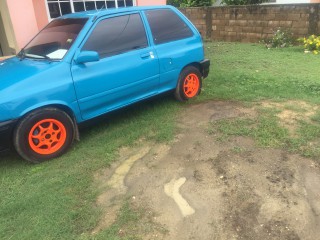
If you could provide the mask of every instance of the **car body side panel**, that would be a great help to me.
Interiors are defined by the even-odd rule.
[[[148,46],[141,49],[134,49],[128,52],[102,58],[96,62],[80,63],[72,62],[71,69],[76,94],[83,119],[87,120],[137,101],[157,94],[159,83],[159,64],[153,46],[150,46],[150,42],[148,39]],[[74,57],[75,59],[96,27],[105,20],[109,20],[109,17],[104,18],[102,17],[94,22],[78,49]],[[141,17],[140,12],[134,11],[129,14],[137,14]],[[128,15],[127,14],[111,15],[110,18],[118,16]],[[146,34],[147,39],[150,38]],[[143,24],[143,19],[141,18]]]
[[[97,62],[81,64],[74,64],[72,68],[72,72],[77,96],[83,119],[88,119],[92,118],[137,101],[146,97],[154,95],[158,92],[159,78],[159,65],[154,52],[152,48],[148,48],[137,50],[111,57],[104,58]],[[141,58],[141,56],[148,54],[153,57]]]
[[[21,61],[17,58],[10,59],[6,68],[0,69],[0,73],[3,77],[0,81],[1,96],[0,97],[0,105],[2,105],[5,110],[0,115],[0,122],[12,119],[17,119],[31,111],[38,108],[49,105],[64,105],[72,110],[77,120],[81,121],[80,113],[77,102],[76,96],[74,91],[72,79],[70,71],[70,64],[63,62],[38,61],[29,59],[25,59]],[[10,98],[6,97],[10,95]]]
[[[179,75],[183,68],[190,64],[202,64],[204,77],[208,74],[210,62],[204,60],[203,44],[200,34],[190,21],[178,10],[169,6],[160,6],[158,7],[139,7],[112,9],[101,11],[94,11],[78,13],[63,16],[60,18],[87,18],[88,20],[69,50],[61,61],[53,61],[46,59],[31,59],[20,54],[21,59],[14,57],[0,62],[0,151],[4,150],[4,146],[11,142],[13,133],[17,123],[27,114],[37,109],[52,105],[70,109],[78,124],[100,115],[163,92],[175,89],[178,81]],[[103,58],[99,61],[82,64],[78,64],[74,61],[79,53],[84,43],[98,22],[107,18],[134,13],[139,13],[144,24],[148,40],[148,46],[142,49],[135,49],[129,52],[110,57]],[[169,9],[175,12],[191,29],[194,35],[183,39],[156,45],[154,44],[151,30],[145,12],[158,9]]]
[[[159,92],[167,91],[176,87],[177,83],[180,73],[184,67],[192,63],[196,63],[202,61],[203,57],[201,53],[199,53],[199,49],[203,47],[199,43],[199,41],[196,36],[193,37],[188,39],[180,40],[159,45],[158,44],[155,48],[159,58],[160,64],[160,79]],[[169,48],[172,51],[168,51]]]
[[[147,30],[150,36],[151,42],[154,47],[158,57],[159,61],[160,70],[160,74],[159,93],[165,92],[176,88],[179,76],[182,69],[188,65],[193,63],[197,63],[201,62],[204,58],[203,44],[202,41],[201,36],[198,31],[192,23],[179,11],[177,9],[171,8],[190,28],[194,35],[190,37],[184,39],[172,41],[156,45],[153,40],[152,33],[149,25],[147,23]],[[147,19],[145,11],[144,13],[144,18]]]
[[[76,80],[80,84],[77,90],[80,94],[76,96],[75,87],[71,73],[71,69],[74,63],[72,60],[97,21],[107,16],[116,16],[118,10],[95,13],[76,14],[62,17],[87,17],[88,21],[64,59],[59,62],[45,60],[19,59],[15,57],[4,61],[0,67],[0,111],[0,122],[14,119],[18,119],[27,113],[37,108],[57,104],[70,108],[74,114],[78,123],[101,114],[162,92],[175,89],[180,71],[188,64],[202,61],[204,57],[201,38],[195,27],[177,10],[171,7],[159,7],[159,9],[170,9],[178,14],[194,32],[194,36],[189,38],[162,44],[154,45],[144,12],[150,8],[134,8],[134,12],[140,12],[145,25],[149,44],[149,48],[139,50],[142,55],[148,52],[153,52],[153,58],[147,59],[140,58],[137,54],[133,55],[128,54],[125,58],[117,57],[100,60],[110,67],[109,73],[113,81],[106,89],[97,94],[90,93],[90,88],[99,88],[106,79],[100,78],[98,69],[96,78],[98,85],[94,86],[88,85],[81,85],[85,66],[79,66],[74,70],[79,74]],[[119,79],[124,79],[124,77],[133,79],[119,85]],[[143,62],[148,62],[146,69],[142,67]],[[79,104],[82,105],[83,114],[81,115]],[[95,97],[102,97],[97,103]],[[95,109],[100,105],[100,110]],[[130,8],[124,11],[130,12]],[[86,72],[88,78],[90,73]],[[101,107],[106,102],[106,106]],[[129,61],[133,64],[128,65]],[[135,88],[140,94],[136,93]],[[117,99],[117,103],[113,102]]]

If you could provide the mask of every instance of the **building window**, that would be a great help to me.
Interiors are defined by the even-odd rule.
[[[47,4],[49,13],[51,19],[59,17],[66,14],[83,11],[98,10],[111,8],[124,7],[135,6],[135,0],[47,0]]]

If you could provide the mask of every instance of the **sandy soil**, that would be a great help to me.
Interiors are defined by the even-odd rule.
[[[239,239],[308,239],[313,240],[320,239],[320,169],[317,162],[290,154],[284,150],[257,148],[251,138],[235,137],[226,142],[217,142],[217,136],[208,134],[209,123],[216,120],[236,117],[251,116],[256,114],[254,108],[248,109],[238,103],[230,102],[210,102],[203,104],[193,105],[185,110],[179,121],[179,133],[172,145],[163,145],[144,142],[140,147],[121,149],[118,162],[109,169],[101,170],[97,175],[97,184],[103,193],[96,202],[105,209],[105,216],[93,232],[94,234],[112,224],[124,198],[130,196],[131,201],[137,206],[145,207],[154,213],[153,221],[167,229],[167,232],[156,231],[151,234],[144,234],[144,239],[188,240]]]

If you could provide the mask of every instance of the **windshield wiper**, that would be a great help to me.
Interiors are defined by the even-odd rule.
[[[24,49],[22,49],[18,54],[17,56],[21,58],[20,59],[21,61],[26,58],[37,59],[45,59],[51,61],[52,61],[52,59],[46,55],[40,55],[36,54],[38,55],[30,54],[26,53]]]
[[[43,58],[44,59],[51,61],[52,59],[46,55],[37,55]]]
[[[21,49],[21,50],[17,55],[20,59],[21,62],[26,56],[26,54],[24,48]]]

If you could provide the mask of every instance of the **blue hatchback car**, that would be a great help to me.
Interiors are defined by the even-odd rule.
[[[17,56],[0,63],[0,151],[13,145],[22,158],[33,163],[38,163],[62,155],[79,135],[78,124],[141,100],[172,90],[178,101],[185,101],[195,97],[200,93],[203,78],[208,77],[210,61],[205,59],[202,40],[198,31],[186,17],[175,8],[168,6],[160,7],[137,7],[109,10],[77,13],[63,16],[50,22]]]

